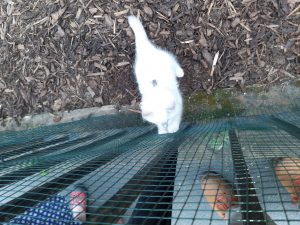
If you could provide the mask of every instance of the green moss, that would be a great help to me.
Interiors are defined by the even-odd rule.
[[[281,103],[284,99],[282,91],[282,84],[277,86],[267,87],[263,86],[257,87],[258,86],[247,87],[246,91],[247,95],[245,97],[238,89],[226,89],[216,90],[213,94],[209,95],[203,91],[198,92],[185,99],[185,103],[184,120],[192,122],[209,119],[225,118],[235,116],[255,114],[259,111],[263,111],[267,113],[273,110],[276,110],[285,104]],[[298,80],[287,87],[285,86],[284,90],[289,90],[284,94],[291,96],[291,99],[297,99],[297,95],[291,93],[298,93],[298,89],[300,86],[300,80]],[[270,103],[274,101],[274,105]]]
[[[204,92],[198,92],[194,94],[185,100],[185,106],[184,119],[187,121],[197,121],[207,119],[214,119],[218,118],[229,117],[240,114],[240,110],[237,101],[230,97],[232,94],[231,92],[223,90],[219,90],[210,95],[209,95]]]

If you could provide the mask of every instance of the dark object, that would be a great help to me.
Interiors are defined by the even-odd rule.
[[[157,82],[158,81],[154,80],[152,82],[153,87],[157,86]]]

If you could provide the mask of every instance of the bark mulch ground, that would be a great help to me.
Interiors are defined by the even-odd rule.
[[[237,86],[243,91],[245,87],[252,85],[271,85],[300,77],[300,7],[299,0],[243,0],[239,1],[229,0],[168,0],[162,1],[146,0],[3,0],[0,3],[0,118],[11,117],[21,117],[29,113],[51,112],[112,104],[133,104],[139,100],[139,95],[132,71],[132,64],[134,56],[134,36],[127,23],[127,15],[132,14],[139,14],[151,39],[157,44],[175,53],[185,70],[185,76],[180,82],[183,95],[188,96],[200,90],[210,93],[217,89]],[[212,66],[214,57],[218,59],[217,64]]]

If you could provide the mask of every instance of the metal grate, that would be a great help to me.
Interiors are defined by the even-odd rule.
[[[124,121],[123,116],[115,117],[104,116],[61,125],[16,132],[2,132],[0,138],[1,151],[0,178],[0,222],[4,224],[50,197],[58,194],[66,197],[76,183],[83,183],[88,189],[88,215],[86,224],[115,224],[122,218],[126,224],[170,224],[175,225],[202,224],[300,224],[299,205],[292,203],[292,197],[298,197],[297,181],[300,177],[300,111],[294,110],[266,115],[225,118],[213,121],[204,121],[190,124],[185,123],[177,134],[158,136],[153,126],[146,126],[134,117]],[[221,185],[211,188],[209,182],[224,183],[224,187],[232,189],[229,198],[236,199],[226,213],[226,218],[220,217],[220,211],[212,210],[214,196],[207,195],[219,191]]]

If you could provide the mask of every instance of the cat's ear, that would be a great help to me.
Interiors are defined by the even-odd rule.
[[[184,72],[182,68],[181,68],[179,64],[176,64],[175,71],[176,76],[179,77],[183,77],[184,76]]]

